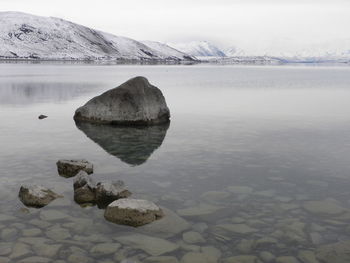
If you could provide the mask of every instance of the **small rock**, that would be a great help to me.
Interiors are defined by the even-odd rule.
[[[263,251],[259,253],[259,256],[264,263],[270,263],[274,262],[275,258],[276,258],[271,252],[267,251]]]
[[[59,227],[54,227],[46,232],[47,237],[54,240],[61,240],[66,239],[71,237],[71,235],[69,231],[67,229]]]
[[[57,255],[62,246],[62,244],[51,244],[39,243],[33,245],[33,249],[36,255],[44,257],[53,258]]]
[[[300,262],[307,263],[319,263],[319,262],[316,258],[315,253],[312,251],[303,250],[298,253],[298,258],[302,261]]]
[[[145,263],[177,263],[179,262],[176,257],[170,256],[160,256],[156,257],[149,257],[144,260]]]
[[[79,204],[90,203],[95,203],[96,201],[96,197],[94,189],[91,189],[89,185],[88,186],[87,184],[82,187],[78,188],[74,190],[74,201]]]
[[[58,170],[59,175],[68,178],[68,177],[72,177],[77,175],[79,171],[83,170],[84,171],[88,174],[92,174],[93,172],[93,165],[86,160],[81,159],[83,160],[60,160],[56,163]]]
[[[16,263],[48,263],[53,261],[49,258],[46,258],[37,256],[34,256],[30,257],[22,259]]]
[[[14,228],[6,228],[2,230],[0,236],[1,236],[1,240],[3,241],[7,241],[12,240],[18,235],[18,230]]]
[[[111,254],[116,252],[121,246],[120,244],[116,243],[101,243],[103,244],[98,244],[91,248],[90,252],[91,254],[101,256]]]
[[[323,263],[339,263],[350,262],[350,241],[342,241],[335,243],[321,246],[317,248],[316,253],[316,257]]]
[[[43,232],[40,229],[36,228],[29,228],[31,229],[26,229],[22,230],[22,232],[23,236],[30,237],[37,236],[41,234]]]
[[[108,205],[107,209],[105,211],[104,217],[109,221],[119,224],[129,225],[135,227],[144,225],[152,222],[156,220],[162,218],[163,214],[162,210],[156,205],[152,202],[146,200],[138,199],[130,199],[126,198],[117,200]]]
[[[50,209],[52,210],[44,210],[40,212],[40,218],[45,221],[53,221],[65,219],[69,218],[70,216],[58,210],[54,210]]]
[[[258,231],[257,229],[249,227],[248,225],[242,224],[221,224],[216,226],[217,227],[228,231],[231,232],[244,235],[244,234],[248,234],[253,233]]]
[[[25,244],[21,243],[16,243],[13,248],[12,254],[9,256],[11,259],[15,259],[20,258],[26,256],[28,256],[32,254],[32,251],[31,251],[29,246]]]
[[[33,185],[29,186],[21,186],[19,193],[19,197],[22,203],[27,206],[32,207],[40,208],[45,206],[49,204],[52,201],[61,196],[53,192],[53,191],[42,186],[36,185]]]
[[[169,253],[178,249],[179,245],[164,239],[148,236],[140,234],[127,234],[115,238],[117,241],[125,245],[140,249],[144,251],[148,254],[154,256],[158,256],[162,255],[166,253]]]
[[[294,257],[292,256],[280,256],[282,257],[277,257],[276,259],[276,263],[300,263],[300,261]]]
[[[84,186],[87,185],[92,189],[94,189],[96,186],[96,184],[92,178],[89,174],[82,170],[81,171],[80,170],[76,176],[75,176],[73,180],[73,184],[74,190],[75,190]]]
[[[239,256],[234,256],[227,258],[226,258],[222,261],[225,263],[258,263],[259,261],[259,260],[256,256],[250,255],[241,255]]]
[[[104,207],[116,200],[129,197],[132,194],[125,187],[125,186],[124,182],[119,180],[119,181],[113,183],[105,182],[100,182],[97,184],[95,192],[96,192],[96,201],[99,206]]]
[[[200,243],[205,243],[205,240],[200,233],[192,231],[190,231],[183,234],[183,240],[187,243],[191,244]]]
[[[11,254],[13,245],[13,243],[7,242],[1,242],[0,245],[0,256],[5,256]]]
[[[210,259],[205,254],[196,252],[188,252],[182,257],[181,262],[182,263],[210,263],[214,261],[209,261]]]
[[[321,214],[328,215],[335,215],[340,214],[346,211],[346,209],[340,206],[336,203],[328,200],[323,200],[325,201],[308,201],[303,204],[303,208],[307,211],[313,214],[314,214],[323,215]]]
[[[48,117],[49,116],[43,115],[39,115],[38,118],[38,119],[42,120],[40,119],[44,119]]]

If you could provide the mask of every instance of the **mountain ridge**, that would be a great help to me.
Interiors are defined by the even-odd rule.
[[[62,19],[61,18],[37,16],[25,13],[9,11],[10,12],[0,12],[0,58],[5,59],[32,59],[55,60],[125,60],[148,61],[193,61],[197,59],[182,52],[168,54],[165,50],[157,50],[146,45],[136,40],[130,38],[118,36],[97,30]]]

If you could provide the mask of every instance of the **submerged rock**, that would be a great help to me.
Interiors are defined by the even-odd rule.
[[[177,250],[179,247],[179,245],[167,240],[140,234],[138,234],[129,233],[124,235],[118,236],[114,239],[121,243],[125,245],[140,249],[144,251],[148,254],[152,256],[158,256]]]
[[[146,162],[153,152],[161,146],[164,140],[170,123],[160,125],[141,127],[143,126],[131,127],[125,127],[110,125],[101,125],[92,123],[76,122],[76,126],[90,139],[100,146],[108,153],[118,158],[122,161],[133,166],[140,165]]]
[[[80,171],[84,171],[88,174],[92,174],[93,172],[93,165],[86,160],[81,159],[83,160],[60,160],[56,163],[57,165],[59,175],[65,177],[71,177],[76,176],[79,172]]]
[[[135,77],[122,84],[118,87],[110,90],[90,100],[83,106],[77,109],[73,118],[77,121],[123,125],[151,125],[169,122],[170,114],[169,110],[166,104],[165,99],[161,91],[156,87],[150,84],[146,78],[142,77]]]
[[[33,185],[29,186],[21,186],[19,193],[19,197],[22,203],[27,206],[39,208],[47,205],[52,201],[61,196],[57,194],[51,190],[42,186],[36,185]]]
[[[150,201],[139,199],[130,199],[126,198],[124,199],[120,199],[109,204],[105,212],[104,216],[107,220],[118,224],[122,224],[136,227],[144,225],[152,222],[163,217],[163,211],[156,205]]]
[[[336,203],[332,201],[328,200],[325,200],[321,201],[308,201],[303,204],[303,208],[307,211],[314,214],[323,215],[335,215],[340,214],[347,211],[346,210],[346,209],[340,206]]]
[[[339,263],[350,262],[350,241],[341,241],[343,242],[339,242],[327,245],[320,246],[316,251],[316,256],[321,262],[328,263]]]

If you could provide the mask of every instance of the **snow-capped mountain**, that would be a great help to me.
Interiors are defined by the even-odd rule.
[[[150,41],[146,40],[148,41],[140,41],[144,44],[149,47],[153,49],[161,52],[168,55],[170,60],[170,58],[172,58],[176,59],[181,58],[183,58],[183,60],[196,60],[196,58],[178,50],[166,44],[154,41]]]
[[[214,45],[206,41],[191,41],[193,42],[183,43],[173,43],[167,44],[170,46],[176,49],[193,56],[198,57],[224,57],[226,56],[224,52],[221,49]]]
[[[241,49],[234,46],[232,46],[230,47],[225,49],[224,52],[227,57],[246,56],[244,55],[246,55],[244,51]]]
[[[117,36],[99,31],[58,18],[36,16],[28,14],[16,12],[0,12],[0,58],[15,58],[22,59],[31,58],[36,59],[95,60],[159,60],[163,61],[168,60],[174,61],[189,60],[195,59],[182,53],[176,54],[172,51],[169,54],[165,48],[158,49],[154,44],[152,48],[140,42],[129,38]]]

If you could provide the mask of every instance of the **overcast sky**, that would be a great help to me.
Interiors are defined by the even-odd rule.
[[[45,16],[55,16],[94,28],[118,35],[130,37],[139,40],[155,40],[163,42],[181,42],[193,40],[207,40],[223,46],[237,46],[248,47],[269,45],[273,42],[278,45],[278,43],[292,42],[298,45],[304,45],[325,42],[336,42],[343,39],[350,39],[350,0],[179,0],[173,1],[159,0],[25,0],[1,0],[0,11],[20,11]]]

